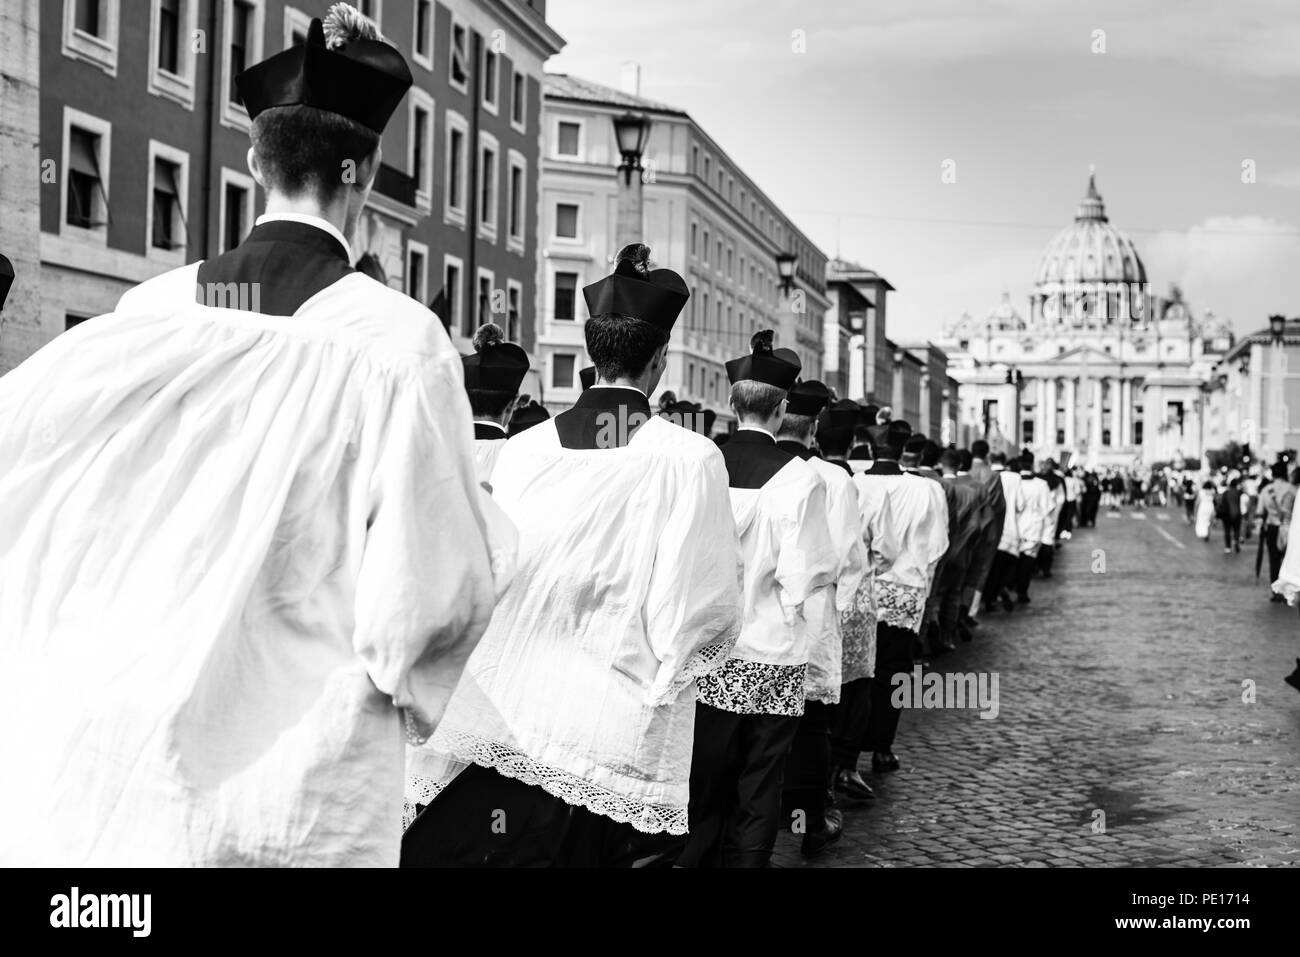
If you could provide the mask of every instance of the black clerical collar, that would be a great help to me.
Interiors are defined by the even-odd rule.
[[[740,428],[732,434],[728,444],[739,443],[743,445],[777,446],[776,441],[772,435],[764,431],[746,428]]]
[[[499,424],[484,422],[474,422],[475,440],[505,440],[508,436],[507,432]]]
[[[607,386],[591,388],[581,393],[573,406],[574,409],[607,410],[616,410],[624,407],[629,414],[636,412],[642,412],[648,417],[650,413],[649,401],[645,394],[634,388]]]
[[[309,248],[316,252],[338,259],[349,265],[347,248],[340,244],[339,240],[323,229],[306,222],[282,219],[272,219],[255,226],[248,234],[241,246],[251,243],[289,243]]]
[[[789,452],[799,458],[806,461],[814,457],[812,449],[794,440],[779,440],[775,443],[779,448]]]
[[[887,460],[875,459],[870,469],[860,474],[879,475],[902,475],[903,471],[898,462],[891,460]]]

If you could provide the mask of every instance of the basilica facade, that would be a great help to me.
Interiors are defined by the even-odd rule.
[[[1206,384],[1215,365],[1233,345],[1228,326],[1207,313],[1197,318],[1175,286],[1164,296],[1154,294],[1138,250],[1130,238],[1111,223],[1092,176],[1072,222],[1053,238],[1042,255],[1024,313],[1015,306],[1009,293],[981,319],[967,314],[947,328],[939,346],[947,353],[950,375],[960,383],[959,423],[963,434],[986,436],[995,450],[1031,449],[1038,460],[1046,457],[1094,466],[1127,466],[1201,458],[1208,438],[1205,427]]]

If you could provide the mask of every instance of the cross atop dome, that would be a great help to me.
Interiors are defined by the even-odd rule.
[[[1095,165],[1089,165],[1089,182],[1087,190],[1076,212],[1076,221],[1095,220],[1093,221],[1108,222],[1103,201],[1096,187],[1095,180]]]

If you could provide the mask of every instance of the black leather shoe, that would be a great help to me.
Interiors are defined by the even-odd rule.
[[[1001,593],[1001,600],[1002,606],[1005,612],[1009,612],[1013,611],[1015,607],[1015,603],[1010,594],[1005,589]]]
[[[842,817],[836,812],[828,812],[826,816],[825,825],[821,830],[808,832],[803,837],[801,843],[801,852],[803,856],[808,857],[816,856],[841,837],[843,832]]]
[[[896,755],[890,752],[884,754],[876,753],[872,755],[872,769],[874,773],[885,773],[898,770],[900,766],[900,762]]]
[[[856,769],[838,769],[835,775],[834,782],[834,789],[841,792],[847,797],[859,800],[872,800],[876,796],[873,789],[868,785]]]

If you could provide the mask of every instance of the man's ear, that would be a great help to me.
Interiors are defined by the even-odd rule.
[[[382,161],[382,146],[378,146],[358,167],[358,179],[367,191],[373,186],[373,182],[376,177]]]
[[[260,161],[256,155],[254,149],[250,147],[247,153],[246,159],[246,163],[251,174],[257,184],[266,190],[266,185],[265,176]]]

